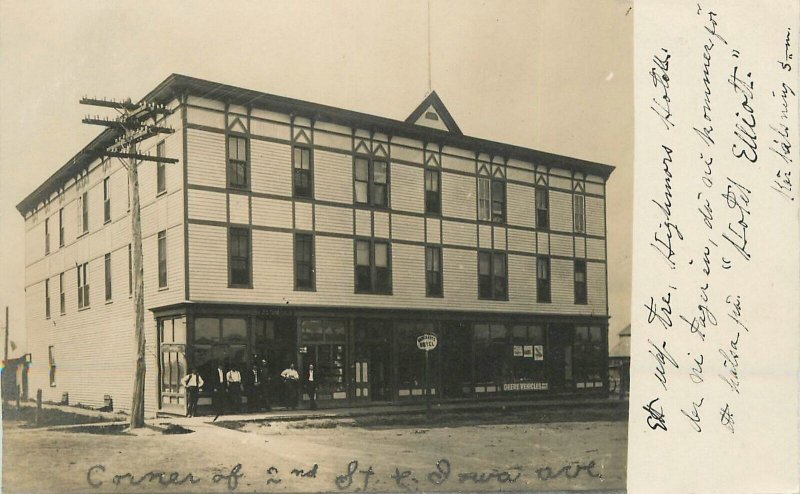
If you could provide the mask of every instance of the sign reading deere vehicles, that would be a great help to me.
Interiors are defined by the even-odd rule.
[[[436,348],[438,341],[436,335],[432,334],[423,334],[417,337],[417,347],[421,350],[430,351]]]

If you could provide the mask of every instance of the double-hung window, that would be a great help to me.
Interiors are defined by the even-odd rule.
[[[392,290],[391,253],[389,244],[383,241],[358,239],[355,246],[356,267],[355,280],[355,289],[357,293],[371,293],[390,294]]]
[[[426,246],[425,251],[426,287],[426,296],[431,297],[439,297],[443,295],[442,257],[442,252],[441,247],[435,246]]]
[[[295,248],[294,252],[295,272],[295,289],[300,290],[313,290],[315,281],[314,254],[313,234],[297,233],[295,236]]]
[[[79,229],[78,227],[79,234],[86,233],[89,231],[89,224],[88,201],[88,191],[82,193],[78,198],[78,217]]]
[[[55,357],[54,346],[48,346],[49,371],[49,382],[51,387],[56,387],[56,362]]]
[[[546,257],[537,257],[537,302],[543,303],[547,303],[551,302],[551,281],[550,258]]]
[[[295,146],[293,149],[293,170],[293,188],[295,197],[304,198],[313,198],[313,192],[312,150],[309,147]]]
[[[502,252],[490,251],[480,251],[478,254],[478,294],[480,299],[495,300],[508,300],[507,272],[507,261],[506,254]]]
[[[441,210],[440,180],[441,176],[439,170],[430,169],[426,169],[424,173],[425,191],[425,212],[431,214],[439,214]]]
[[[65,243],[65,237],[64,222],[63,215],[64,209],[60,207],[58,216],[59,222],[59,247],[63,247]]]
[[[129,295],[133,295],[133,277],[132,254],[132,245],[128,243],[128,281]]]
[[[112,297],[111,258],[111,254],[107,253],[104,257],[105,288],[105,301],[111,301]]]
[[[77,266],[77,288],[78,308],[81,309],[89,307],[89,290],[90,286],[88,276],[88,263],[84,263]]]
[[[542,229],[549,229],[549,196],[548,189],[541,187],[535,188],[536,216],[536,227]]]
[[[44,228],[45,232],[45,255],[48,255],[50,252],[50,237],[49,218],[45,218]]]
[[[228,182],[230,187],[235,188],[246,189],[249,187],[248,174],[248,165],[247,142],[246,137],[230,135],[228,138]]]
[[[66,310],[65,291],[64,278],[64,274],[63,272],[59,274],[59,296],[60,310],[60,314],[65,314]]]
[[[379,207],[388,207],[389,181],[389,175],[388,162],[372,158],[360,157],[355,157],[354,184],[355,202],[359,204],[364,204]]]
[[[166,163],[159,161],[156,164],[156,174],[157,194],[160,194],[166,192]],[[156,149],[157,158],[161,158],[165,157],[165,141],[162,141],[157,144]]]
[[[250,229],[244,228],[229,228],[229,285],[232,287],[251,288],[251,233]]]
[[[111,212],[110,189],[110,178],[106,177],[103,181],[103,195],[104,217],[104,223],[111,222]]]
[[[577,259],[574,262],[574,290],[575,304],[587,304],[587,265],[585,260]]]
[[[477,186],[478,208],[478,219],[481,221],[487,221],[501,223],[505,222],[506,206],[506,190],[505,181],[498,179],[491,179],[487,177],[479,177]]]
[[[574,231],[577,233],[586,233],[585,210],[585,196],[582,194],[575,194],[573,197],[573,219]]]
[[[166,232],[167,231],[163,230],[158,233],[157,242],[158,240],[158,276],[159,288],[167,287],[168,282],[167,273],[167,255]]]
[[[51,315],[51,310],[50,287],[50,281],[48,277],[45,281],[45,311],[46,319],[50,319]]]

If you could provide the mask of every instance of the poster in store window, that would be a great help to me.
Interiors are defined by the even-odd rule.
[[[544,352],[543,345],[534,345],[533,349],[534,359],[535,360],[540,361],[544,360]]]
[[[524,348],[524,357],[527,358],[533,358],[533,345],[525,345]]]
[[[514,345],[513,348],[513,356],[516,357],[522,357],[523,355],[523,347],[520,345]]]

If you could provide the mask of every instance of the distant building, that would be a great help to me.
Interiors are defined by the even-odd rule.
[[[144,164],[140,167],[147,337],[146,411],[183,413],[185,405],[180,380],[189,364],[198,368],[208,383],[217,362],[240,367],[265,358],[272,378],[293,361],[303,373],[310,362],[316,364],[321,404],[385,402],[417,399],[423,395],[423,355],[415,341],[424,332],[438,335],[438,346],[432,353],[432,391],[437,398],[470,398],[606,390],[608,362],[605,185],[613,167],[463,135],[436,93],[431,93],[404,122],[172,74],[143,99],[168,105],[176,111],[160,123],[177,129],[170,137],[142,142],[141,151],[180,159],[177,165]],[[131,288],[129,196],[126,171],[118,160],[98,160],[91,151],[115,139],[111,130],[101,133],[18,205],[26,223],[26,286],[28,342],[33,361],[29,382],[53,402],[69,392],[70,403],[130,408],[135,353]]]

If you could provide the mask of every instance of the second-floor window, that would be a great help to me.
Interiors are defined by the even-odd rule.
[[[549,228],[549,196],[548,189],[544,188],[536,188],[535,191],[536,215],[536,228],[545,229]]]
[[[64,222],[63,215],[64,209],[60,207],[58,216],[59,222],[59,247],[63,247],[65,243],[65,237]]]
[[[489,251],[480,251],[478,254],[478,294],[480,299],[497,300],[507,300],[508,296],[507,285],[507,271],[506,254],[501,252]]]
[[[443,295],[442,270],[442,252],[440,247],[436,246],[426,246],[425,251],[426,287],[426,295],[430,297],[438,297]]]
[[[441,176],[439,170],[426,169],[424,178],[425,184],[425,212],[432,214],[439,214],[441,210],[440,181]]]
[[[389,243],[381,241],[361,239],[356,241],[355,250],[356,263],[355,284],[356,293],[374,293],[389,294],[392,290],[391,255]]]
[[[251,268],[250,255],[251,231],[246,228],[229,228],[229,283],[231,287],[240,287],[247,288],[251,287]]]
[[[167,287],[168,282],[167,275],[167,255],[166,232],[167,231],[163,230],[158,233],[157,241],[158,243],[158,278],[159,288]]]
[[[311,149],[305,147],[295,146],[293,150],[294,158],[293,184],[294,196],[304,198],[313,198],[313,185],[312,156]]]
[[[45,279],[45,314],[47,319],[50,319],[51,315],[51,310],[50,287],[50,279]]]
[[[478,219],[481,221],[488,221],[502,223],[505,221],[506,204],[505,181],[498,179],[492,179],[481,176],[478,180],[478,188],[477,192],[478,202]]]
[[[245,137],[235,136],[228,136],[228,182],[230,187],[237,188],[241,188],[245,189],[249,187],[248,178],[248,169],[247,140]]]
[[[388,207],[389,180],[388,173],[388,163],[385,161],[363,157],[356,157],[354,178],[355,198],[356,203],[370,205],[378,207]]]
[[[106,177],[103,181],[103,194],[104,216],[104,222],[110,222],[111,218],[111,212],[110,189],[110,178]]]
[[[551,302],[551,280],[550,259],[546,257],[537,257],[537,302],[546,303]]]
[[[294,252],[295,272],[295,288],[299,290],[314,290],[314,251],[313,236],[309,234],[296,233],[295,236],[295,248]]]
[[[59,294],[60,314],[65,314],[66,310],[65,292],[64,279],[64,274],[63,272],[59,274]]]
[[[84,263],[77,266],[77,288],[78,308],[81,309],[89,307],[89,297],[90,293],[89,290],[90,286],[88,276],[88,263]]]
[[[574,290],[575,304],[587,304],[587,265],[585,260],[576,259],[574,262]]]
[[[158,195],[166,191],[166,163],[160,162],[156,162],[156,181],[157,187],[156,191]],[[165,143],[166,142],[162,141],[157,144],[156,149],[157,157],[161,158],[165,157]]]
[[[575,232],[580,233],[586,233],[585,212],[585,196],[581,194],[577,194],[573,196],[573,213],[574,219],[573,223]]]
[[[49,222],[49,218],[45,218],[44,228],[45,232],[45,255],[49,254],[50,252],[50,235]]]
[[[105,298],[106,301],[110,301],[112,298],[112,284],[111,261],[111,254],[107,253],[104,257]]]
[[[132,254],[132,245],[128,243],[128,279],[129,295],[132,295],[133,291],[133,277]]]

